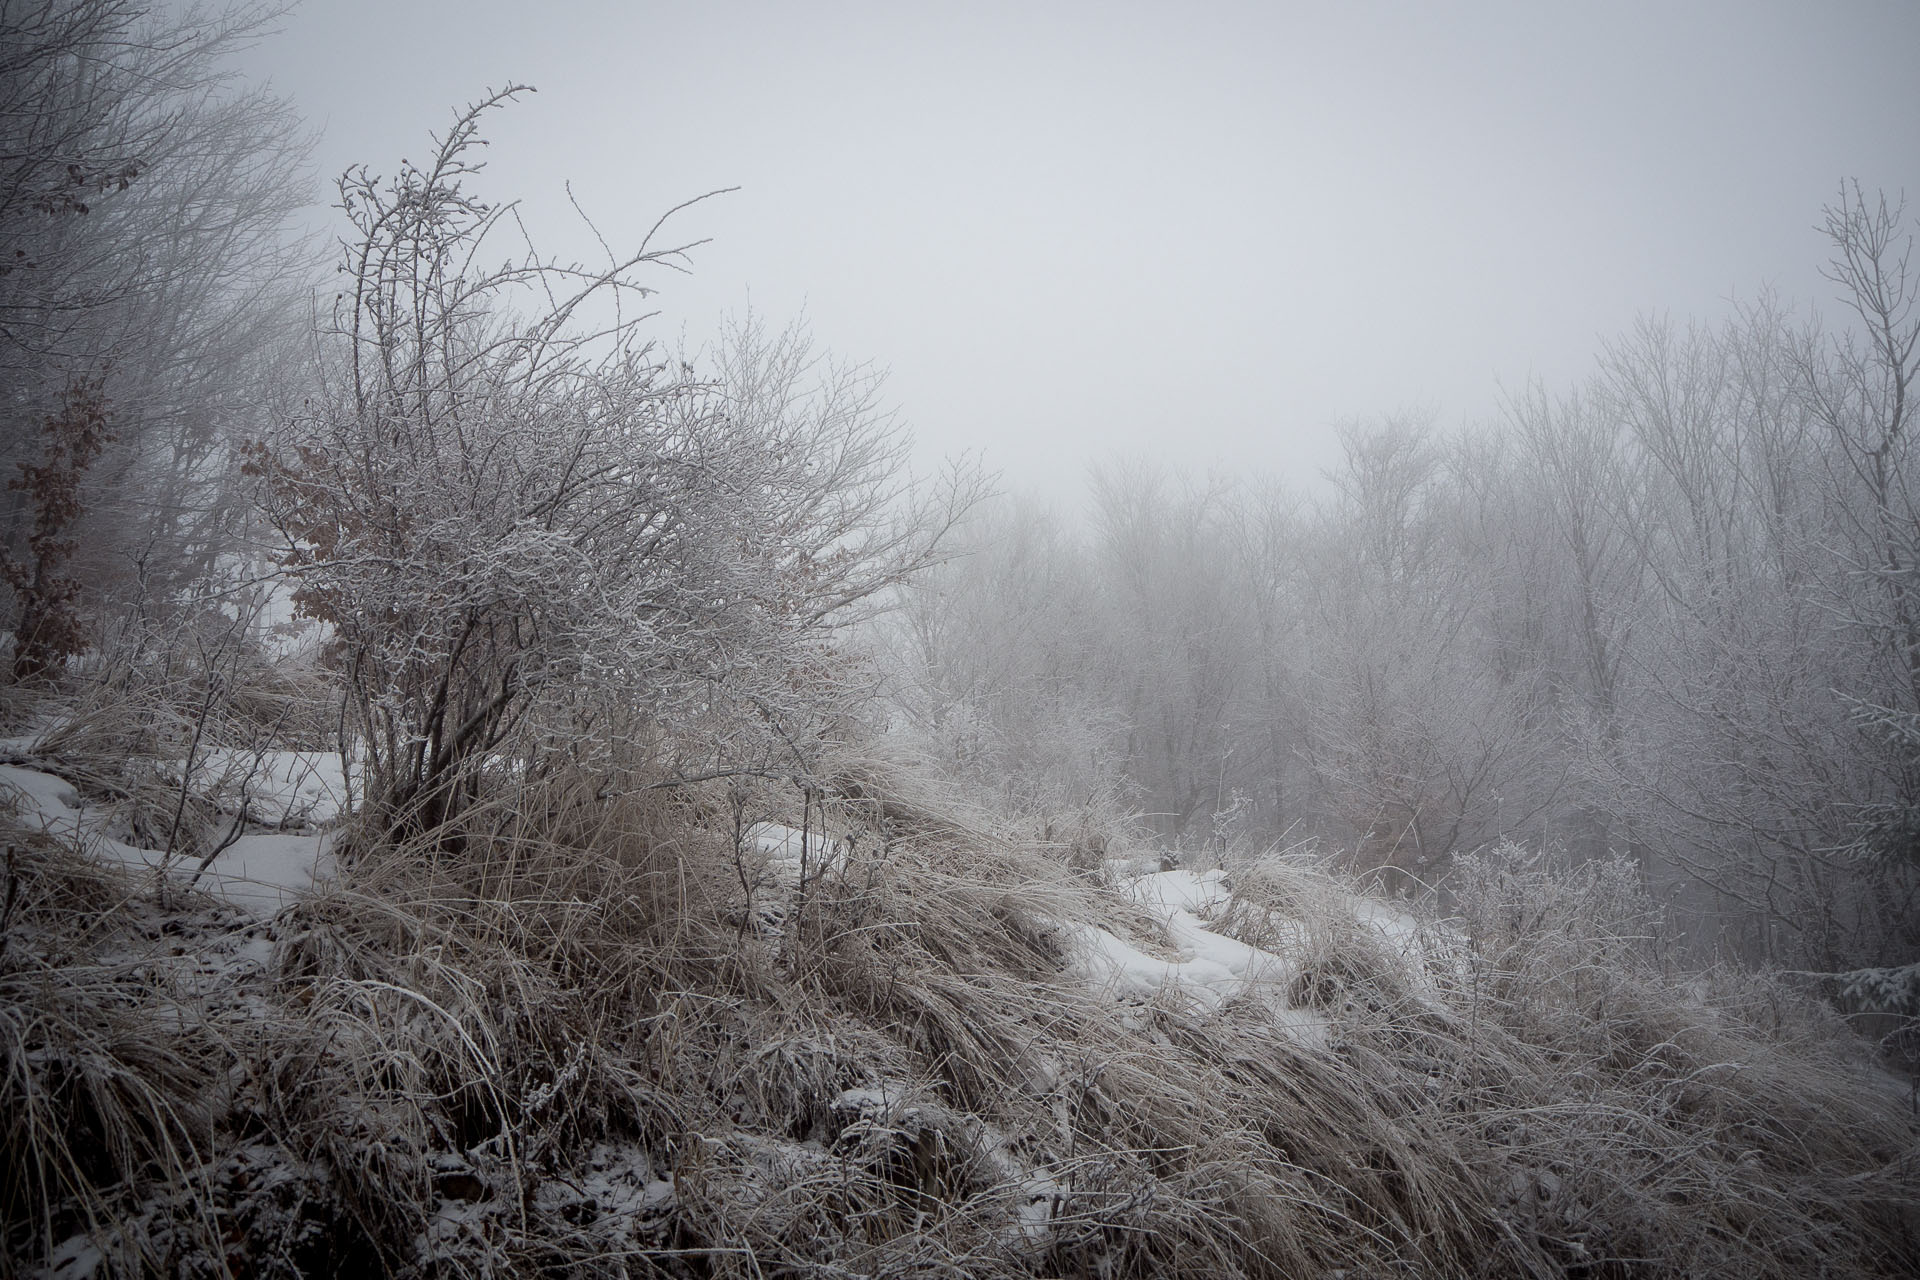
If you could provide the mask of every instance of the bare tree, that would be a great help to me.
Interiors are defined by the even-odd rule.
[[[1309,577],[1310,735],[1306,747],[1322,809],[1323,829],[1364,870],[1384,869],[1390,881],[1432,878],[1457,849],[1474,847],[1535,817],[1542,800],[1522,776],[1537,752],[1541,688],[1525,596],[1502,600],[1513,547],[1506,520],[1505,457],[1492,440],[1440,441],[1427,420],[1402,416],[1375,425],[1352,424],[1345,431],[1347,463],[1334,477],[1340,496],[1320,511]]]
[[[1903,205],[1880,195],[1868,200],[1857,184],[1826,210],[1824,228],[1835,250],[1826,272],[1858,324],[1819,347],[1797,347],[1799,387],[1805,406],[1831,443],[1829,479],[1838,499],[1837,547],[1845,582],[1855,588],[1830,605],[1867,647],[1869,670],[1839,687],[1860,726],[1882,747],[1871,790],[1854,798],[1853,835],[1845,849],[1880,864],[1920,868],[1920,731],[1920,491],[1920,448],[1912,437],[1916,396],[1920,394],[1920,276],[1912,271],[1913,236]]]
[[[210,567],[232,533],[232,444],[253,426],[267,367],[302,328],[314,255],[287,227],[306,197],[303,126],[283,102],[233,81],[226,59],[269,31],[278,9],[260,3],[178,9],[148,0],[25,0],[0,7],[0,370],[8,385],[0,467],[35,463],[33,424],[54,411],[67,385],[99,379],[115,410],[116,437],[92,469],[80,525],[84,573],[93,587],[145,585],[154,601]],[[29,515],[20,500],[0,498],[0,536],[17,544]]]
[[[1253,674],[1242,700],[1242,732],[1237,747],[1250,803],[1244,824],[1263,841],[1273,843],[1303,836],[1313,808],[1299,767],[1307,714],[1302,687],[1306,641],[1302,557],[1297,553],[1304,531],[1303,498],[1268,480],[1241,489],[1228,509],[1223,531],[1233,556],[1234,580],[1250,619]]]
[[[1077,820],[1097,826],[1121,822],[1130,800],[1123,779],[1126,727],[1099,674],[1110,612],[1088,551],[1050,513],[1027,501],[1005,498],[981,508],[958,537],[967,554],[943,566],[908,594],[889,634],[895,701],[936,762],[985,801],[1036,824],[1050,838]]]
[[[1220,481],[1175,484],[1149,466],[1119,464],[1094,471],[1093,490],[1099,567],[1111,597],[1101,664],[1111,700],[1128,724],[1127,767],[1150,807],[1149,818],[1163,836],[1177,843],[1203,844],[1215,839],[1214,820],[1235,806],[1250,784],[1244,773],[1253,760],[1238,751],[1240,712],[1253,657],[1246,598],[1237,590],[1227,520],[1230,489]]]

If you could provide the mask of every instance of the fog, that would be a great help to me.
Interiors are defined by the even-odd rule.
[[[0,1275],[1223,1277],[1920,1277],[1920,270],[1918,5],[802,5],[0,0]]]
[[[1117,452],[1311,480],[1336,457],[1332,423],[1422,405],[1450,426],[1481,419],[1532,377],[1559,386],[1589,371],[1598,346],[1648,311],[1711,319],[1769,286],[1804,307],[1827,297],[1817,213],[1847,178],[1891,192],[1920,190],[1912,51],[1920,45],[1920,8],[1907,3],[1610,4],[1579,13],[1533,4],[1445,6],[1219,4],[1181,10],[1126,4],[916,6],[563,4],[537,14],[522,4],[335,1],[298,8],[248,64],[324,130],[315,165],[323,180],[358,162],[388,173],[487,88],[523,81],[539,92],[491,119],[488,193],[522,198],[528,226],[548,251],[591,258],[599,249],[567,205],[566,184],[616,249],[638,241],[665,210],[716,188],[739,188],[678,214],[663,235],[701,241],[688,275],[660,277],[661,334],[701,342],[721,314],[751,308],[779,324],[803,315],[824,347],[890,371],[889,396],[918,437],[920,465],[976,450],[1010,487],[1077,502],[1089,461]]]

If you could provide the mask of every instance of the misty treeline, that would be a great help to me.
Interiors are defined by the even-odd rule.
[[[1142,812],[1163,839],[1191,851],[1280,844],[1334,854],[1393,889],[1441,885],[1452,857],[1506,839],[1573,860],[1631,854],[1694,959],[1712,956],[1830,969],[1912,960],[1920,936],[1920,448],[1912,438],[1920,337],[1909,221],[1882,196],[1848,187],[1823,216],[1842,313],[1825,327],[1765,295],[1716,325],[1648,318],[1605,347],[1583,385],[1509,394],[1497,422],[1451,432],[1419,412],[1348,424],[1323,497],[1240,476],[1193,477],[1125,461],[1094,468],[1084,526],[1023,502],[1000,502],[969,531],[980,549],[910,598],[892,637],[904,707],[944,760],[1008,802],[1070,828],[1104,812]]]
[[[1401,888],[1440,882],[1453,855],[1508,838],[1580,858],[1632,854],[1696,951],[1831,970],[1912,960],[1920,811],[1920,532],[1907,401],[1919,360],[1903,211],[1851,189],[1826,214],[1844,320],[1825,330],[1765,299],[1715,328],[1649,321],[1607,348],[1586,386],[1513,395],[1499,424],[1448,434],[1417,414],[1347,427],[1332,497],[1307,500],[1272,482],[1186,480],[1123,464],[1098,470],[1084,530],[1012,501],[983,507],[977,476],[915,486],[875,376],[749,321],[702,353],[667,352],[649,339],[652,282],[691,261],[665,221],[597,266],[555,260],[526,247],[514,211],[475,195],[482,120],[511,90],[457,117],[424,164],[339,179],[337,243],[290,233],[321,185],[306,171],[304,127],[286,103],[230,78],[227,60],[272,27],[273,7],[173,10],[139,0],[46,0],[0,5],[0,412],[0,540],[12,679],[146,682],[203,709],[315,624],[327,643],[304,651],[329,712],[226,719],[222,732],[346,746],[362,764],[356,801],[387,835],[435,838],[505,769],[522,782],[579,769],[604,791],[731,779],[815,792],[820,751],[851,734],[909,725],[940,766],[1085,853],[1137,816],[1180,848],[1318,847]]]
[[[275,11],[259,4],[180,12],[142,0],[10,0],[0,7],[0,386],[0,475],[0,522],[16,591],[37,574],[87,582],[97,607],[136,608],[177,595],[208,574],[245,525],[247,503],[229,461],[232,443],[277,409],[282,371],[294,365],[307,325],[319,246],[289,232],[295,214],[315,193],[305,165],[306,128],[286,103],[231,77],[229,57],[268,32]],[[36,497],[84,470],[84,502],[28,548],[29,530],[49,515]],[[54,466],[34,485],[21,468]]]

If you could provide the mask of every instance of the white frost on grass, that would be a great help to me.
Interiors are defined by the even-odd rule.
[[[580,1185],[585,1194],[591,1197],[600,1213],[628,1219],[664,1213],[674,1199],[673,1183],[659,1175],[646,1151],[634,1145],[601,1143],[594,1147],[588,1161],[588,1170],[579,1176]]]
[[[842,1090],[829,1104],[830,1110],[861,1114],[872,1112],[884,1113],[899,1102],[906,1092],[906,1085],[895,1085],[890,1089],[884,1084],[880,1087],[855,1087]]]
[[[583,1165],[561,1176],[544,1179],[534,1191],[533,1204],[549,1214],[569,1217],[586,1224],[608,1245],[635,1246],[650,1225],[657,1225],[671,1207],[675,1193],[673,1183],[661,1177],[648,1153],[637,1144],[600,1142],[592,1146]]]
[[[1053,1232],[1053,1221],[1065,1190],[1055,1178],[1043,1171],[1036,1171],[1016,1183],[1015,1227],[1021,1242],[1030,1248],[1040,1248],[1047,1244]]]

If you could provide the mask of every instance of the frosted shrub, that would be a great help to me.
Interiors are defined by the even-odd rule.
[[[251,452],[263,504],[280,532],[297,608],[331,627],[333,658],[349,680],[346,722],[364,750],[369,799],[389,831],[435,832],[470,802],[488,765],[514,753],[523,774],[556,761],[650,763],[659,774],[771,769],[770,752],[796,753],[835,680],[826,638],[850,609],[928,558],[942,521],[895,518],[902,440],[876,405],[871,375],[822,369],[801,340],[742,329],[723,353],[719,377],[705,382],[642,338],[632,304],[649,293],[635,273],[681,262],[686,249],[643,244],[635,255],[598,270],[527,257],[490,271],[475,264],[505,212],[469,194],[480,114],[520,92],[511,88],[463,114],[424,170],[408,165],[385,187],[360,171],[341,179],[342,203],[355,231],[310,410]]]
[[[1637,866],[1628,857],[1616,856],[1573,867],[1555,864],[1553,856],[1507,841],[1479,853],[1458,856],[1448,887],[1468,935],[1480,949],[1547,947],[1577,949],[1598,958],[1624,959],[1644,952],[1657,931],[1658,910],[1645,893]]]

